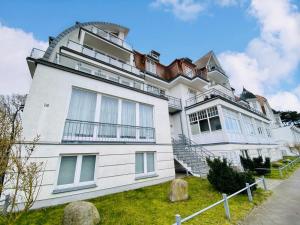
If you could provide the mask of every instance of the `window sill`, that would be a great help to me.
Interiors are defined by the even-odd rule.
[[[52,194],[56,194],[68,192],[80,190],[92,188],[93,188],[98,186],[95,184],[88,184],[90,185],[85,185],[73,187],[63,188],[54,189],[52,192]]]
[[[135,177],[135,180],[147,179],[148,178],[158,177],[159,175],[155,173],[155,174],[140,175]]]

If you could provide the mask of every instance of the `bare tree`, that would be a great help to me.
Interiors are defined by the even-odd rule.
[[[20,112],[24,107],[25,95],[13,95],[11,96],[0,96],[0,197],[3,189],[3,184],[5,179],[5,175],[6,169],[8,163],[9,155],[13,145],[16,143],[17,139],[21,137],[21,133],[22,129]]]
[[[0,95],[0,157],[0,175],[1,180],[0,187],[2,193],[9,193],[10,197],[8,212],[7,216],[0,218],[5,224],[14,224],[16,221],[23,213],[28,211],[33,205],[38,195],[42,181],[44,168],[43,162],[33,161],[32,154],[34,153],[39,137],[37,137],[32,141],[26,144],[25,143],[22,137],[22,122],[20,113],[23,108],[24,96],[19,96],[15,95],[6,97]]]

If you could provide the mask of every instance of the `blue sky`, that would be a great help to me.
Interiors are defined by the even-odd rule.
[[[239,90],[244,86],[270,98],[271,103],[276,108],[280,108],[287,98],[291,99],[286,108],[296,108],[300,111],[300,48],[296,40],[287,38],[295,35],[300,41],[300,34],[299,29],[292,26],[290,30],[286,29],[284,25],[279,26],[276,19],[289,21],[293,20],[300,27],[299,0],[212,0],[161,0],[143,1],[139,0],[125,1],[112,0],[108,1],[77,1],[57,0],[47,1],[19,0],[11,1],[2,0],[0,4],[0,26],[2,30],[10,29],[12,37],[7,37],[3,42],[16,39],[20,41],[20,50],[22,41],[29,35],[32,40],[29,44],[24,43],[24,52],[28,51],[30,44],[47,42],[49,36],[56,36],[64,29],[78,21],[82,22],[91,21],[105,21],[120,24],[131,29],[127,40],[132,44],[135,49],[144,52],[148,52],[153,49],[161,53],[161,61],[165,64],[170,63],[174,58],[189,57],[194,60],[212,49],[220,59],[221,63],[232,79],[232,85]],[[0,90],[16,92],[14,84],[9,81],[7,73],[15,73],[6,68],[2,68],[0,60],[0,72],[4,71],[0,77]],[[1,43],[10,54],[19,50]],[[26,86],[22,89],[26,92],[30,83],[30,77],[26,77]],[[25,66],[22,76],[28,76],[28,70]],[[278,62],[287,61],[286,65],[280,67]],[[278,15],[273,16],[272,11],[276,11]],[[287,42],[293,44],[283,46]],[[1,88],[1,83],[6,86]],[[22,35],[18,34],[22,30]],[[294,52],[299,50],[299,54]]]

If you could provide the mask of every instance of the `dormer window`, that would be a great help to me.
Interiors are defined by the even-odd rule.
[[[151,73],[156,74],[156,63],[154,61],[147,59],[146,62],[146,71],[150,72]]]
[[[189,67],[185,66],[184,67],[184,74],[189,77],[192,78],[194,76],[193,69]]]

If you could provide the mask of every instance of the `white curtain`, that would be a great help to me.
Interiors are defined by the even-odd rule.
[[[144,153],[136,153],[135,156],[135,170],[136,174],[140,174],[144,173]]]
[[[57,184],[57,185],[61,185],[70,184],[74,183],[75,169],[76,168],[77,156],[63,156],[61,159],[59,173]]]
[[[147,172],[150,173],[148,172],[153,172],[155,171],[154,162],[154,152],[147,152]]]
[[[74,88],[72,91],[72,94],[68,114],[68,119],[73,120],[79,120],[74,122],[70,121],[65,127],[65,135],[86,136],[93,136],[94,124],[89,122],[94,122],[97,94],[93,92],[82,90]]]
[[[122,138],[135,138],[136,136],[136,131],[135,127],[131,127],[136,125],[136,105],[135,103],[130,101],[122,100],[122,111],[121,124],[124,125],[130,125],[128,126],[122,126],[121,135]]]
[[[153,127],[153,107],[149,105],[141,104],[140,105],[139,109],[140,125],[142,128],[141,127],[140,130],[140,138],[145,139],[153,139],[154,137],[154,129],[148,129]],[[144,127],[148,127],[147,128],[143,128]]]
[[[94,155],[88,155],[86,156],[82,156],[81,174],[80,175],[80,182],[92,181],[94,180],[94,176],[95,166],[96,156]]]
[[[99,131],[99,135],[100,137],[104,137],[115,138],[117,135],[118,112],[118,99],[111,97],[106,96],[102,96],[101,103],[100,117],[100,121],[101,125]]]

